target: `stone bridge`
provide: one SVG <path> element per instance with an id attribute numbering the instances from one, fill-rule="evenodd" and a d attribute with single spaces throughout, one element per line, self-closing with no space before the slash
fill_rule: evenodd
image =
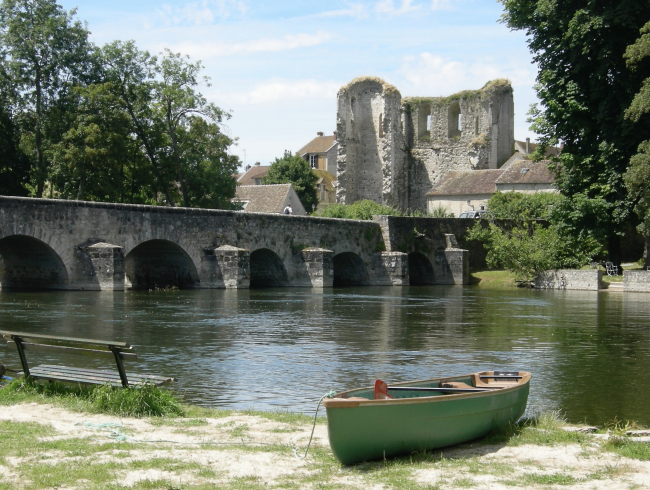
<path id="1" fill-rule="evenodd" d="M 444 226 L 429 226 L 425 237 L 408 218 L 376 217 L 374 221 L 362 221 L 214 210 L 10 197 L 0 196 L 0 284 L 2 288 L 33 289 L 107 290 L 168 288 L 324 287 L 354 285 L 462 284 L 469 282 L 467 251 L 457 248 L 453 235 L 445 234 Z"/>

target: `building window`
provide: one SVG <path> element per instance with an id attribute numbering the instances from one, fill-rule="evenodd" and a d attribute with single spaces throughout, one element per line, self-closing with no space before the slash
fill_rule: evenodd
<path id="1" fill-rule="evenodd" d="M 431 109 L 430 105 L 426 104 L 420 104 L 417 109 L 418 138 L 430 138 L 431 124 Z"/>
<path id="2" fill-rule="evenodd" d="M 381 112 L 379 115 L 379 137 L 382 138 L 384 137 L 383 124 L 383 115 Z"/>
<path id="3" fill-rule="evenodd" d="M 449 106 L 448 115 L 448 137 L 451 138 L 461 135 L 461 129 L 462 117 L 460 109 L 460 106 L 458 102 L 454 102 Z"/>
<path id="4" fill-rule="evenodd" d="M 318 169 L 318 155 L 316 154 L 311 154 L 309 157 L 309 158 L 310 167 L 313 169 Z"/>

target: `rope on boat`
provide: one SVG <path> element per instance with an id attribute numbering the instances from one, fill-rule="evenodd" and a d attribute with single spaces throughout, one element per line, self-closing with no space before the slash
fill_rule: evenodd
<path id="1" fill-rule="evenodd" d="M 310 447 L 314 434 L 318 411 L 323 399 L 328 398 L 333 398 L 335 394 L 334 390 L 330 390 L 329 392 L 324 395 L 319 399 L 315 413 L 314 418 L 312 429 L 309 441 L 303 456 L 299 456 L 296 449 L 294 449 L 294 454 L 297 458 L 302 459 L 306 457 Z"/>

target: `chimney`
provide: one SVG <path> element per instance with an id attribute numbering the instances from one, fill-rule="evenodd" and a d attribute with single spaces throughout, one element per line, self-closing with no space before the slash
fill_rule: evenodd
<path id="1" fill-rule="evenodd" d="M 245 167 L 245 171 L 248 172 L 251 168 L 251 166 L 250 165 L 246 165 Z"/>
<path id="2" fill-rule="evenodd" d="M 317 134 L 319 137 L 323 137 L 324 135 L 324 133 L 322 132 L 317 132 Z"/>
<path id="3" fill-rule="evenodd" d="M 259 162 L 255 162 L 255 166 L 260 166 L 260 162 L 258 161 Z"/>
<path id="4" fill-rule="evenodd" d="M 526 139 L 526 154 L 530 154 L 530 139 L 528 136 Z"/>
<path id="5" fill-rule="evenodd" d="M 338 135 L 337 131 L 334 131 L 333 136 L 334 134 L 334 140 L 337 141 L 338 139 Z"/>

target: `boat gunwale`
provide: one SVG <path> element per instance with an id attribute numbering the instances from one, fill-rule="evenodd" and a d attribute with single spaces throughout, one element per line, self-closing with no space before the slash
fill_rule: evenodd
<path id="1" fill-rule="evenodd" d="M 532 377 L 531 373 L 520 371 L 519 375 L 523 376 L 517 383 L 509 387 L 499 387 L 489 391 L 474 392 L 466 393 L 454 393 L 442 395 L 419 397 L 384 399 L 373 400 L 369 399 L 365 400 L 351 400 L 340 395 L 348 395 L 355 392 L 373 390 L 373 386 L 358 388 L 334 394 L 334 398 L 324 399 L 322 403 L 325 408 L 354 408 L 362 406 L 402 405 L 407 404 L 430 403 L 480 397 L 493 396 L 500 394 L 509 393 L 516 391 L 528 385 Z M 483 371 L 476 373 L 472 373 L 468 375 L 463 375 L 405 382 L 393 383 L 389 386 L 407 386 L 422 383 L 426 383 L 446 381 L 452 381 L 466 378 L 473 375 L 483 375 L 486 373 L 493 373 L 493 371 Z"/>

